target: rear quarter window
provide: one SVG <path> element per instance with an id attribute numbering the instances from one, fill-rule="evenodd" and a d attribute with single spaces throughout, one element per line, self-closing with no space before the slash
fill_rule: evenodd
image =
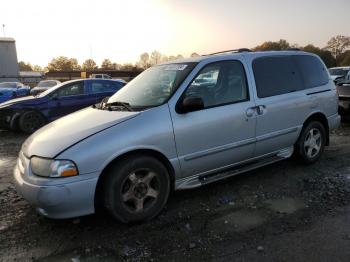
<path id="1" fill-rule="evenodd" d="M 253 61 L 253 69 L 257 91 L 258 98 L 263 98 L 272 96 L 279 95 L 301 90 L 304 88 L 301 76 L 295 62 L 288 56 L 273 56 L 269 57 L 264 57 L 258 58 Z"/>
<path id="2" fill-rule="evenodd" d="M 329 81 L 329 76 L 326 68 L 325 67 L 317 57 L 308 55 L 295 55 L 297 56 L 293 56 L 293 60 L 294 60 L 301 74 L 305 90 L 306 89 L 311 88 L 327 84 Z"/>

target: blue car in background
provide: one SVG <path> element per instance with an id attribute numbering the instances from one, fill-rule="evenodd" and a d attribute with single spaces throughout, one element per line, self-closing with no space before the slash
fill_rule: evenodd
<path id="1" fill-rule="evenodd" d="M 0 128 L 16 130 L 18 129 L 26 133 L 32 133 L 47 123 L 78 110 L 100 102 L 106 97 L 111 96 L 125 85 L 125 82 L 116 80 L 98 79 L 79 79 L 65 82 L 50 89 L 36 96 L 30 96 L 22 98 L 13 99 L 4 103 L 0 103 Z"/>
<path id="2" fill-rule="evenodd" d="M 26 96 L 30 94 L 30 87 L 28 86 L 26 86 L 19 82 L 2 82 L 4 83 L 0 83 L 0 103 L 2 103 L 9 100 L 17 97 L 21 97 Z"/>

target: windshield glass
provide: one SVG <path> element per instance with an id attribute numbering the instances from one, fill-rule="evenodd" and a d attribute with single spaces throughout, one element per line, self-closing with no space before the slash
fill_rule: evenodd
<path id="1" fill-rule="evenodd" d="M 168 64 L 156 66 L 150 68 L 139 75 L 109 99 L 108 103 L 122 102 L 128 104 L 132 107 L 152 107 L 160 105 L 166 102 L 182 82 L 197 64 L 198 63 L 176 63 L 172 64 Z"/>
<path id="2" fill-rule="evenodd" d="M 5 83 L 0 83 L 0 88 L 17 88 L 17 83 L 13 82 L 3 82 Z"/>
<path id="3" fill-rule="evenodd" d="M 335 69 L 329 69 L 330 76 L 331 75 L 337 75 L 341 76 L 346 75 L 349 70 L 350 69 L 342 69 L 339 68 Z"/>
<path id="4" fill-rule="evenodd" d="M 52 87 L 56 85 L 57 83 L 54 81 L 42 81 L 38 83 L 38 87 Z"/>

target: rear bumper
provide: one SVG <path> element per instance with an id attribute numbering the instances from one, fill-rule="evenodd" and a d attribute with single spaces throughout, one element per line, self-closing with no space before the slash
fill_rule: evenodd
<path id="1" fill-rule="evenodd" d="M 29 177 L 34 176 L 28 172 L 29 161 L 28 159 L 25 168 L 22 164 L 20 158 L 14 170 L 14 181 L 17 192 L 32 205 L 33 205 L 40 214 L 50 218 L 61 219 L 74 217 L 91 214 L 95 212 L 94 203 L 94 199 L 98 176 L 97 174 L 81 175 L 72 182 L 65 178 L 59 179 L 39 178 L 42 180 L 47 180 L 46 184 L 42 182 L 38 185 L 35 181 L 35 177 L 31 178 Z"/>
<path id="2" fill-rule="evenodd" d="M 335 114 L 335 115 L 330 116 L 327 118 L 328 122 L 329 129 L 330 131 L 336 129 L 340 126 L 341 120 L 341 118 L 339 114 Z"/>
<path id="3" fill-rule="evenodd" d="M 338 109 L 340 115 L 348 115 L 350 112 L 350 100 L 339 100 Z"/>

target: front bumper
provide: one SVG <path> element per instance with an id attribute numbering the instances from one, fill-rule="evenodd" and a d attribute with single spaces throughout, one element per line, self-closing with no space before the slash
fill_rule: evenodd
<path id="1" fill-rule="evenodd" d="M 330 116 L 327 118 L 328 122 L 328 126 L 330 131 L 336 129 L 340 126 L 341 122 L 341 118 L 339 114 L 335 114 L 331 116 Z"/>
<path id="2" fill-rule="evenodd" d="M 17 127 L 17 123 L 16 123 L 20 114 L 21 113 L 14 111 L 16 110 L 4 108 L 0 108 L 0 128 L 10 129 L 15 130 Z"/>
<path id="3" fill-rule="evenodd" d="M 35 176 L 31 171 L 29 161 L 21 152 L 14 171 L 14 176 L 15 186 L 17 190 L 28 202 L 34 206 L 39 213 L 47 217 L 59 219 L 75 217 L 95 213 L 94 202 L 95 190 L 97 185 L 98 173 L 82 175 L 69 178 L 43 178 Z"/>

